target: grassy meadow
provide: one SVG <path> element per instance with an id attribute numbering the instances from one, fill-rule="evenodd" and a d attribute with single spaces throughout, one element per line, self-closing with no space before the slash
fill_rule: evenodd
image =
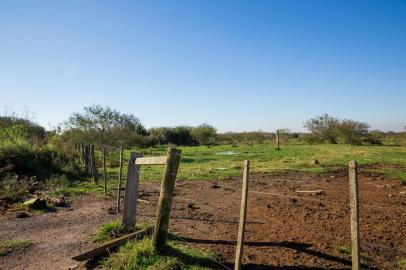
<path id="1" fill-rule="evenodd" d="M 300 144 L 282 145 L 280 150 L 276 150 L 272 143 L 265 144 L 209 146 L 179 147 L 183 151 L 177 179 L 188 180 L 204 179 L 209 180 L 219 180 L 242 175 L 242 167 L 244 159 L 249 159 L 251 163 L 251 173 L 270 174 L 283 171 L 298 171 L 322 173 L 347 166 L 349 160 L 353 159 L 359 162 L 362 170 L 381 173 L 392 179 L 406 182 L 406 145 L 365 146 L 337 145 L 324 144 L 318 145 L 306 145 Z M 100 185 L 96 186 L 88 181 L 73 181 L 68 188 L 64 188 L 60 193 L 72 193 L 95 192 L 100 194 L 103 190 L 102 183 L 103 179 L 101 168 L 101 153 L 99 152 L 96 157 L 98 161 Z M 119 155 L 118 150 L 109 152 L 107 158 L 108 186 L 110 190 L 115 189 L 117 185 L 118 171 L 118 161 Z M 163 173 L 163 166 L 141 166 L 141 181 L 160 181 Z M 143 152 L 145 156 L 157 156 L 166 154 L 167 147 L 156 147 L 145 149 L 126 149 L 124 155 L 125 162 L 123 170 L 123 179 L 126 173 L 126 163 L 132 151 Z M 314 164 L 314 160 L 318 160 L 320 164 Z"/>

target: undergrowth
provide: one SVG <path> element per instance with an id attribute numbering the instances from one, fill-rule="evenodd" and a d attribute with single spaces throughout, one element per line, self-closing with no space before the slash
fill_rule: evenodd
<path id="1" fill-rule="evenodd" d="M 27 248 L 31 245 L 31 242 L 24 240 L 0 240 L 0 256 L 3 256 L 9 253 L 16 251 L 21 251 Z"/>
<path id="2" fill-rule="evenodd" d="M 170 240 L 164 252 L 160 254 L 155 253 L 152 246 L 152 242 L 150 238 L 144 238 L 143 240 L 137 241 L 129 241 L 121 247 L 117 252 L 112 254 L 101 263 L 108 269 L 145 270 L 164 270 L 168 269 L 191 270 L 198 270 L 213 269 L 214 264 L 215 254 L 211 251 L 186 247 Z"/>

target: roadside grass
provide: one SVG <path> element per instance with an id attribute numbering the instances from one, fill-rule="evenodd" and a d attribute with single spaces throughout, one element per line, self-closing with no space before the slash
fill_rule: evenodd
<path id="1" fill-rule="evenodd" d="M 113 221 L 103 224 L 100 227 L 93 235 L 92 237 L 92 241 L 96 243 L 105 242 L 122 236 L 126 234 L 134 232 L 137 230 L 139 230 L 147 228 L 147 224 L 142 222 L 138 222 L 135 227 L 129 228 L 121 225 L 121 220 L 113 220 Z"/>
<path id="2" fill-rule="evenodd" d="M 3 256 L 9 253 L 16 251 L 21 251 L 27 248 L 31 245 L 31 242 L 24 240 L 0 240 L 0 256 Z"/>
<path id="3" fill-rule="evenodd" d="M 243 161 L 247 159 L 251 160 L 251 173 L 269 174 L 288 171 L 297 171 L 319 173 L 326 173 L 332 170 L 347 168 L 349 160 L 357 160 L 361 166 L 361 170 L 383 174 L 390 179 L 403 181 L 406 185 L 406 145 L 388 146 L 362 146 L 340 145 L 282 145 L 280 150 L 275 150 L 275 144 L 257 144 L 251 145 L 246 144 L 237 146 L 228 145 L 218 146 L 208 146 L 178 147 L 183 151 L 177 179 L 186 180 L 221 180 L 242 175 Z M 100 152 L 97 157 L 99 177 L 99 185 L 93 184 L 90 178 L 71 182 L 64 186 L 54 190 L 55 195 L 70 196 L 93 193 L 102 195 L 104 191 Z M 118 176 L 118 164 L 119 154 L 118 151 L 107 154 L 107 185 L 109 192 L 117 190 Z M 141 166 L 140 175 L 140 182 L 162 181 L 164 166 Z M 142 149 L 128 149 L 124 151 L 123 186 L 126 178 L 127 164 L 131 151 L 143 152 L 145 156 L 158 156 L 166 154 L 167 146 Z M 313 160 L 317 160 L 321 163 L 314 165 Z"/>
<path id="4" fill-rule="evenodd" d="M 169 241 L 166 249 L 162 254 L 158 254 L 153 251 L 151 238 L 144 238 L 143 240 L 137 241 L 129 241 L 119 248 L 117 252 L 112 254 L 102 262 L 103 266 L 108 269 L 124 269 L 131 270 L 135 269 L 146 270 L 162 270 L 169 269 L 196 270 L 213 269 L 213 260 L 216 256 L 212 251 L 187 247 L 179 244 L 173 241 Z"/>

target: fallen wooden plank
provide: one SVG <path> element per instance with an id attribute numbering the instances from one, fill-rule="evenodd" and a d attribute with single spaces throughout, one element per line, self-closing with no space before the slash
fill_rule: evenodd
<path id="1" fill-rule="evenodd" d="M 316 190 L 304 191 L 296 190 L 297 193 L 301 193 L 312 194 L 318 195 L 323 193 L 323 190 Z"/>
<path id="2" fill-rule="evenodd" d="M 126 242 L 127 240 L 136 238 L 140 238 L 144 236 L 152 234 L 153 230 L 152 226 L 142 230 L 138 231 L 119 238 L 110 241 L 96 248 L 87 251 L 83 253 L 76 256 L 72 257 L 73 260 L 80 261 L 84 261 L 90 259 L 94 257 L 102 254 L 113 248 L 117 247 Z"/>
<path id="3" fill-rule="evenodd" d="M 164 165 L 166 164 L 167 156 L 161 156 L 157 157 L 145 157 L 137 158 L 135 161 L 135 165 Z"/>

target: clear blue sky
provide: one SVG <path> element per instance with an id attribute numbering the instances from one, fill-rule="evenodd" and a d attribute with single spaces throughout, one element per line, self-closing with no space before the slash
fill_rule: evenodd
<path id="1" fill-rule="evenodd" d="M 70 114 L 92 104 L 107 105 L 123 112 L 136 114 L 147 127 L 167 125 L 211 123 L 221 131 L 263 130 L 272 131 L 278 128 L 287 128 L 300 132 L 306 119 L 325 112 L 334 116 L 369 122 L 374 129 L 401 130 L 406 123 L 406 1 L 397 0 L 383 1 L 331 1 L 327 0 L 267 1 L 171 1 L 37 1 L 1 0 L 0 5 L 0 110 L 28 110 L 35 113 L 38 122 L 48 127 L 65 120 Z"/>

